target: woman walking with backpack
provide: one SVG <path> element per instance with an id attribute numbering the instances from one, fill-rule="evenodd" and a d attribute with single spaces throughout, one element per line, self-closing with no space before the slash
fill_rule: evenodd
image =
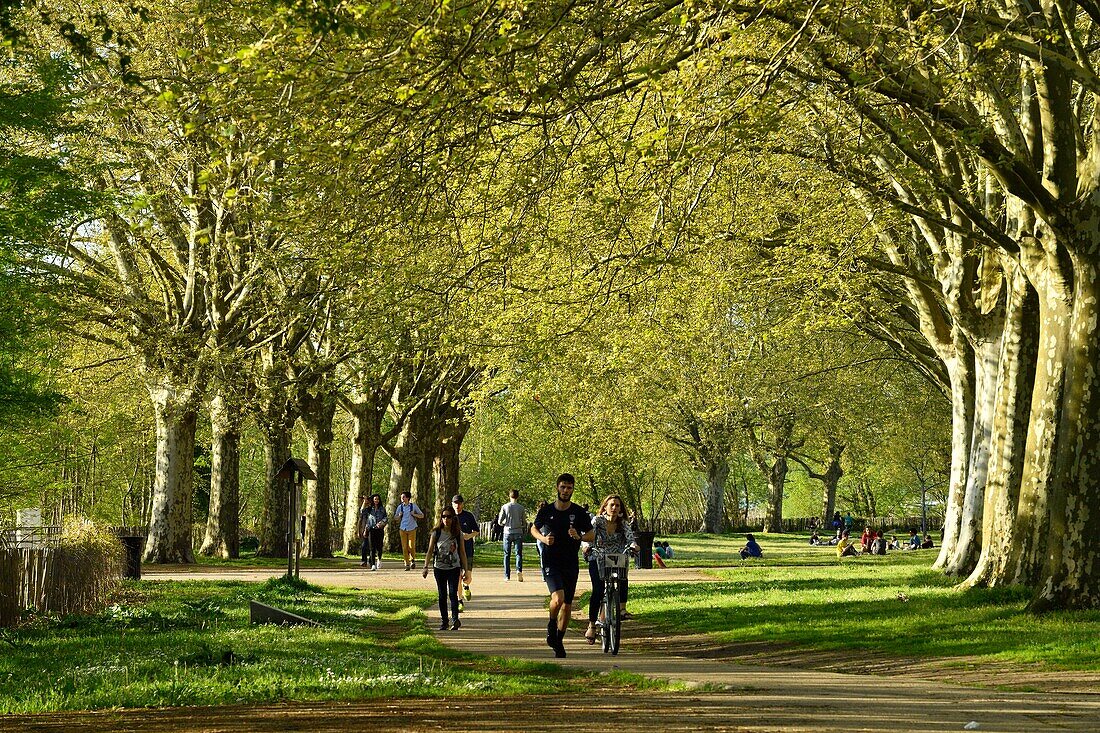
<path id="1" fill-rule="evenodd" d="M 442 510 L 439 522 L 432 530 L 424 564 L 423 577 L 427 577 L 430 562 L 434 571 L 438 594 L 438 600 L 441 617 L 440 630 L 450 629 L 456 631 L 460 628 L 459 611 L 459 597 L 458 593 L 460 577 L 468 583 L 470 579 L 469 568 L 461 528 L 456 518 L 456 512 L 449 506 Z M 450 618 L 448 614 L 448 601 L 451 609 Z"/>

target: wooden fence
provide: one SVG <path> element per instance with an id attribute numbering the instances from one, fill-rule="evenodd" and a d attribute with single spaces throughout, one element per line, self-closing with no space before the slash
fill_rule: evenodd
<path id="1" fill-rule="evenodd" d="M 853 531 L 861 532 L 864 527 L 870 525 L 873 529 L 898 533 L 906 532 L 909 528 L 921 529 L 921 517 L 878 517 L 873 519 L 861 518 L 853 518 Z M 658 518 L 649 528 L 660 537 L 698 532 L 702 524 L 702 518 Z M 831 526 L 821 527 L 819 518 L 787 518 L 782 521 L 782 532 L 808 532 L 812 530 L 811 523 L 816 522 L 818 532 L 832 537 L 834 532 Z M 726 525 L 727 531 L 761 532 L 764 521 L 763 517 L 750 515 L 747 524 Z M 481 538 L 490 539 L 498 536 L 492 522 L 480 522 Z M 942 519 L 937 517 L 928 517 L 926 529 L 930 532 L 942 529 Z M 530 542 L 530 535 L 524 535 Z"/>
<path id="2" fill-rule="evenodd" d="M 103 608 L 110 593 L 117 584 L 121 573 L 121 548 L 105 552 L 80 548 L 55 547 L 22 549 L 0 547 L 0 627 L 16 626 L 22 609 L 33 609 L 38 612 L 61 616 L 94 613 Z"/>
<path id="3" fill-rule="evenodd" d="M 921 529 L 921 517 L 878 517 L 874 518 L 853 518 L 853 531 L 860 531 L 868 525 L 876 530 L 902 532 L 912 528 Z M 702 524 L 702 517 L 698 518 L 658 518 L 651 528 L 659 535 L 674 535 L 698 532 Z M 781 531 L 785 533 L 794 532 L 808 532 L 815 528 L 810 525 L 816 521 L 818 532 L 830 535 L 834 533 L 831 525 L 822 526 L 819 518 L 788 518 L 781 521 Z M 764 517 L 749 515 L 747 523 L 742 520 L 731 526 L 727 521 L 727 531 L 735 531 L 762 532 Z M 942 519 L 938 517 L 928 517 L 926 529 L 930 532 L 942 529 Z"/>
<path id="4" fill-rule="evenodd" d="M 13 626 L 17 623 L 21 609 L 31 608 L 44 612 L 51 610 L 51 595 L 48 591 L 53 584 L 59 550 L 55 548 L 35 549 L 0 549 L 0 627 Z"/>

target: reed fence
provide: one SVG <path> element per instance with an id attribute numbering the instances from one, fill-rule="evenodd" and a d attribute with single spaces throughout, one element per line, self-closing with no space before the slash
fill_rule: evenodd
<path id="1" fill-rule="evenodd" d="M 118 586 L 123 564 L 122 547 L 116 537 L 78 537 L 71 543 L 49 547 L 27 548 L 0 544 L 0 627 L 10 627 L 18 624 L 22 610 L 29 609 L 41 613 L 59 616 L 96 613 L 104 608 L 111 593 Z"/>

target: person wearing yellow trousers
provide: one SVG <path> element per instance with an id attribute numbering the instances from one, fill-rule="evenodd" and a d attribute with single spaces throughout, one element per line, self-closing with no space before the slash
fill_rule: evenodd
<path id="1" fill-rule="evenodd" d="M 417 520 L 425 518 L 422 510 L 412 501 L 411 494 L 406 491 L 401 494 L 400 498 L 401 502 L 395 509 L 393 519 L 398 522 L 403 556 L 404 556 L 406 571 L 416 567 L 416 542 Z"/>

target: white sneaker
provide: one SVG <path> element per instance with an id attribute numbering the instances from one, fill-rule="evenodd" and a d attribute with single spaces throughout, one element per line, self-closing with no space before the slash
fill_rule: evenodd
<path id="1" fill-rule="evenodd" d="M 372 571 L 376 571 L 378 570 L 378 566 L 377 563 L 373 565 L 372 565 L 371 569 Z"/>
<path id="2" fill-rule="evenodd" d="M 523 582 L 523 580 L 524 580 L 522 571 L 518 571 L 520 572 L 517 572 L 517 578 L 518 582 Z"/>

